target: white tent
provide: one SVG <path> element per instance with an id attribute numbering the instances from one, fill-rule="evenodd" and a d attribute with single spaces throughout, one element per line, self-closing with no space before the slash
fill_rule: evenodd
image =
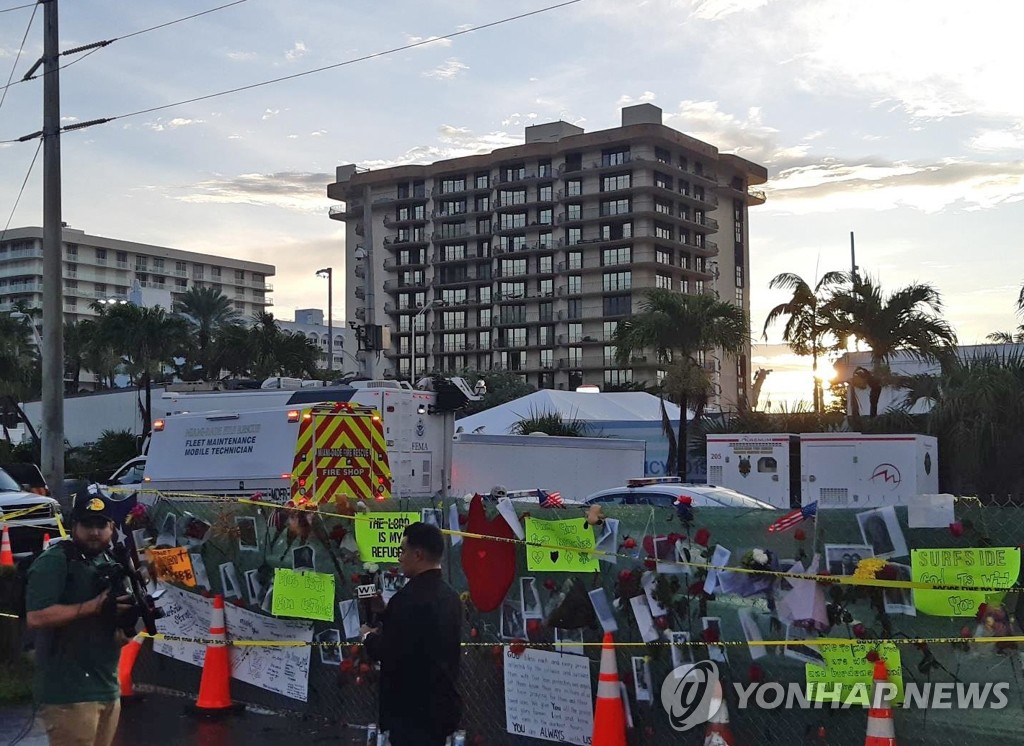
<path id="1" fill-rule="evenodd" d="M 656 396 L 643 392 L 601 393 L 574 392 L 545 389 L 467 417 L 458 420 L 456 426 L 466 433 L 508 434 L 513 426 L 522 419 L 533 415 L 558 414 L 567 420 L 574 419 L 584 421 L 600 431 L 602 423 L 649 423 L 659 427 L 662 419 L 660 401 Z M 679 417 L 679 407 L 666 400 L 665 405 L 669 418 L 675 423 Z"/>

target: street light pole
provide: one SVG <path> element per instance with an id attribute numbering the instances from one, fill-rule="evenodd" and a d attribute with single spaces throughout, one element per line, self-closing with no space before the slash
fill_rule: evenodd
<path id="1" fill-rule="evenodd" d="M 416 353 L 415 349 L 416 329 L 418 319 L 426 313 L 429 309 L 435 305 L 443 305 L 444 301 L 435 298 L 427 302 L 417 313 L 414 318 L 411 331 L 411 373 L 410 377 L 412 385 L 416 386 Z M 425 346 L 425 356 L 426 354 L 426 349 L 427 333 L 425 328 L 424 332 Z"/>
<path id="2" fill-rule="evenodd" d="M 44 62 L 43 171 L 43 311 L 42 319 L 43 343 L 41 350 L 42 374 L 41 400 L 42 404 L 41 461 L 40 466 L 51 495 L 59 500 L 63 498 L 64 460 L 64 390 L 62 247 L 60 123 L 58 0 L 48 0 L 44 4 Z"/>
<path id="3" fill-rule="evenodd" d="M 315 274 L 319 277 L 326 277 L 328 282 L 328 361 L 327 370 L 330 375 L 333 371 L 333 268 L 329 267 L 318 270 Z"/>

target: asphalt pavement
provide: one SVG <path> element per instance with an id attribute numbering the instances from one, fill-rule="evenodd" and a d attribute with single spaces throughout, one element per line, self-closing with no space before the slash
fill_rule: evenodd
<path id="1" fill-rule="evenodd" d="M 114 746 L 177 744 L 185 746 L 252 746 L 256 744 L 317 743 L 364 744 L 364 739 L 357 730 L 319 721 L 306 720 L 294 714 L 287 717 L 250 711 L 216 720 L 197 718 L 186 712 L 189 700 L 162 694 L 148 693 L 140 700 L 123 706 Z M 0 746 L 49 746 L 41 720 L 37 717 L 29 728 L 34 713 L 31 705 L 0 709 Z"/>

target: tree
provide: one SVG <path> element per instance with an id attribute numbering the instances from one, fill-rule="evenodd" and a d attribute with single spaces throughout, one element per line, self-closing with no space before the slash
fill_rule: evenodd
<path id="1" fill-rule="evenodd" d="M 748 318 L 741 308 L 710 295 L 686 295 L 663 289 L 653 289 L 648 292 L 639 314 L 619 322 L 614 337 L 616 357 L 620 364 L 627 364 L 635 354 L 648 350 L 653 351 L 659 364 L 666 368 L 664 388 L 680 407 L 677 474 L 685 480 L 687 476 L 688 438 L 688 409 L 693 405 L 695 422 L 699 422 L 711 391 L 711 381 L 703 362 L 704 355 L 717 348 L 728 354 L 741 354 L 750 338 Z"/>
<path id="2" fill-rule="evenodd" d="M 184 318 L 195 336 L 196 345 L 194 352 L 185 357 L 198 364 L 200 377 L 204 380 L 214 380 L 219 376 L 221 370 L 214 365 L 214 347 L 220 333 L 228 327 L 237 326 L 241 321 L 241 315 L 233 306 L 231 300 L 219 290 L 212 288 L 191 287 L 174 305 L 174 312 Z"/>
<path id="3" fill-rule="evenodd" d="M 892 378 L 888 363 L 900 352 L 921 360 L 946 360 L 955 348 L 956 336 L 951 326 L 941 317 L 942 303 L 940 294 L 933 286 L 923 283 L 911 284 L 886 295 L 875 281 L 855 273 L 845 275 L 851 287 L 835 291 L 822 309 L 833 335 L 841 342 L 852 336 L 870 348 L 871 368 L 858 370 L 858 377 L 869 390 L 870 416 L 878 416 L 878 403 L 883 388 Z"/>
<path id="4" fill-rule="evenodd" d="M 1024 324 L 1020 324 L 1017 328 L 1015 332 L 1000 331 L 989 334 L 986 338 L 993 342 L 1004 344 L 1024 344 Z M 1016 304 L 1016 311 L 1019 315 L 1024 316 L 1024 286 L 1022 286 Z"/>
<path id="5" fill-rule="evenodd" d="M 465 379 L 472 388 L 478 380 L 483 380 L 487 390 L 481 401 L 470 402 L 463 408 L 457 412 L 457 417 L 468 416 L 520 398 L 536 391 L 535 387 L 525 382 L 521 375 L 509 371 L 501 370 L 479 371 L 471 369 L 466 369 L 457 374 Z"/>
<path id="6" fill-rule="evenodd" d="M 587 436 L 590 432 L 590 425 L 585 421 L 573 415 L 565 417 L 560 413 L 556 412 L 537 411 L 531 408 L 529 414 L 518 421 L 512 427 L 511 434 L 518 435 L 528 435 L 539 432 L 550 436 L 579 437 Z"/>
<path id="7" fill-rule="evenodd" d="M 133 304 L 110 306 L 94 306 L 99 313 L 97 339 L 122 355 L 131 376 L 145 392 L 145 402 L 142 406 L 143 436 L 149 433 L 151 426 L 151 385 L 154 376 L 159 376 L 189 345 L 188 325 L 183 319 L 170 315 L 161 308 L 140 307 Z"/>
<path id="8" fill-rule="evenodd" d="M 89 319 L 72 322 L 65 322 L 63 332 L 65 375 L 70 381 L 66 386 L 67 393 L 78 393 L 79 389 L 82 370 L 87 367 L 84 361 L 93 342 L 95 323 Z"/>
<path id="9" fill-rule="evenodd" d="M 782 317 L 786 318 L 782 337 L 796 355 L 812 357 L 813 385 L 813 410 L 818 413 L 824 412 L 824 400 L 822 383 L 817 374 L 819 354 L 825 349 L 825 338 L 830 332 L 828 320 L 822 311 L 832 289 L 843 282 L 846 276 L 841 272 L 828 272 L 812 287 L 798 275 L 789 272 L 776 275 L 769 283 L 769 289 L 792 290 L 792 296 L 787 302 L 777 305 L 769 313 L 764 324 L 763 335 L 766 340 L 768 328 Z"/>
<path id="10" fill-rule="evenodd" d="M 16 401 L 23 400 L 37 389 L 40 380 L 39 353 L 33 338 L 30 319 L 26 317 L 13 318 L 10 313 L 0 314 L 0 395 L 12 397 Z"/>

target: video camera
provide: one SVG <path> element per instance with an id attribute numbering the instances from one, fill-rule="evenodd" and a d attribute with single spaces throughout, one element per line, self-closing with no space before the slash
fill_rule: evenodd
<path id="1" fill-rule="evenodd" d="M 151 635 L 157 635 L 156 620 L 164 617 L 164 610 L 157 607 L 153 598 L 147 591 L 146 582 L 139 568 L 135 552 L 122 541 L 114 543 L 112 547 L 112 555 L 117 564 L 106 566 L 101 577 L 104 584 L 111 591 L 108 603 L 112 603 L 112 613 L 116 609 L 117 597 L 130 594 L 132 610 L 116 621 L 128 637 L 136 635 L 136 623 L 138 619 L 142 620 L 146 632 Z"/>

